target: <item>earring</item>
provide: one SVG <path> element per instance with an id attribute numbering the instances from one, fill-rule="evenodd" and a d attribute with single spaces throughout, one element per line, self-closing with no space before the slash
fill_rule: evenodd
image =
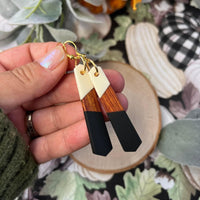
<path id="1" fill-rule="evenodd" d="M 104 122 L 104 118 L 102 114 L 101 108 L 99 103 L 97 94 L 90 79 L 89 75 L 85 68 L 83 64 L 80 64 L 74 67 L 74 73 L 78 90 L 83 109 L 86 122 L 88 130 L 90 140 L 93 153 L 97 154 L 98 155 L 106 156 L 112 149 L 112 145 L 109 136 L 106 126 Z"/>
<path id="2" fill-rule="evenodd" d="M 86 57 L 86 55 L 79 53 L 75 44 L 70 41 L 66 41 L 63 45 L 66 51 L 65 43 L 70 43 L 74 45 L 77 56 L 67 55 L 70 59 L 76 59 L 74 73 L 79 94 L 82 105 L 87 126 L 89 134 L 91 145 L 93 153 L 98 155 L 105 156 L 112 150 L 112 146 L 106 126 L 104 120 L 100 104 L 98 103 L 100 102 L 104 109 L 113 127 L 123 149 L 123 150 L 128 152 L 132 151 L 136 151 L 142 142 L 140 138 L 130 120 L 126 112 L 125 112 L 116 95 L 101 67 L 97 66 L 92 60 Z M 81 59 L 82 63 L 77 65 L 77 59 Z"/>
<path id="3" fill-rule="evenodd" d="M 125 152 L 126 151 L 136 151 L 139 146 L 140 146 L 141 142 L 141 140 L 137 133 L 128 116 L 121 105 L 115 93 L 108 80 L 101 67 L 97 67 L 98 71 L 98 76 L 96 75 L 96 71 L 94 66 L 90 71 L 89 74 L 92 82 L 97 93 L 101 103 L 105 110 L 119 140 L 121 145 Z"/>

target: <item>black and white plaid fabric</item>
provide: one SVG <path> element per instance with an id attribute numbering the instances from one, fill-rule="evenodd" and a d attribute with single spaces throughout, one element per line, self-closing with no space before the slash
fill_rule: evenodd
<path id="1" fill-rule="evenodd" d="M 199 58 L 200 58 L 200 9 L 198 18 L 194 13 L 193 14 L 191 10 L 179 13 L 171 13 L 167 14 L 165 18 L 163 20 L 160 27 L 159 26 L 160 45 L 165 53 L 167 54 L 170 61 L 174 66 L 183 69 L 185 69 L 190 62 Z"/>

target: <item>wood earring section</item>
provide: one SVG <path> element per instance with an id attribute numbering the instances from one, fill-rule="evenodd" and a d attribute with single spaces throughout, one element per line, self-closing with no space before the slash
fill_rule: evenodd
<path id="1" fill-rule="evenodd" d="M 75 67 L 74 72 L 78 89 L 80 98 L 82 105 L 86 122 L 90 139 L 92 149 L 93 153 L 98 155 L 105 156 L 112 150 L 112 146 L 107 129 L 105 124 L 103 115 L 102 114 L 101 107 L 100 107 L 97 94 L 92 84 L 89 76 L 88 73 L 83 73 L 84 71 L 84 65 L 80 64 Z"/>
<path id="2" fill-rule="evenodd" d="M 95 74 L 96 70 L 94 66 L 90 71 L 89 74 L 93 85 L 95 89 L 96 90 L 102 104 L 115 131 L 124 151 L 136 151 L 142 142 L 137 132 L 131 122 L 127 114 L 124 110 L 119 101 L 113 89 L 108 82 L 107 78 L 104 73 L 102 69 L 99 67 L 97 67 L 99 76 L 95 76 Z M 100 83 L 106 83 L 105 85 L 103 84 L 103 85 Z"/>

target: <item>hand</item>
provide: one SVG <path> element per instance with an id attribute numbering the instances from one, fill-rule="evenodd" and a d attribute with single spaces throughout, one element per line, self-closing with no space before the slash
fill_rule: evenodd
<path id="1" fill-rule="evenodd" d="M 0 53 L 0 108 L 7 114 L 29 145 L 32 152 L 37 162 L 40 163 L 56 158 L 67 155 L 89 143 L 89 138 L 82 108 L 73 74 L 65 74 L 66 71 L 73 70 L 74 65 L 74 61 L 67 59 L 63 48 L 53 41 L 48 43 L 29 43 Z M 127 99 L 121 94 L 124 84 L 124 80 L 118 72 L 111 70 L 106 70 L 105 72 L 120 100 L 124 108 L 127 109 Z M 26 133 L 25 117 L 27 111 L 33 111 L 32 120 L 34 126 L 40 137 L 30 141 Z M 67 45 L 66 47 L 68 54 L 75 55 L 75 51 L 71 46 Z"/>

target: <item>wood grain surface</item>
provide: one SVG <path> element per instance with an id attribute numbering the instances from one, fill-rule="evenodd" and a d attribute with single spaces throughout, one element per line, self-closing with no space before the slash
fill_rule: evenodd
<path id="1" fill-rule="evenodd" d="M 112 87 L 110 86 L 109 86 L 106 91 L 100 99 L 101 102 L 104 108 L 107 113 L 113 112 L 122 111 L 124 110 L 119 101 Z"/>
<path id="2" fill-rule="evenodd" d="M 84 97 L 85 98 L 81 100 L 82 106 L 84 111 L 88 111 L 101 112 L 101 107 L 100 107 L 97 94 L 94 88 Z"/>

